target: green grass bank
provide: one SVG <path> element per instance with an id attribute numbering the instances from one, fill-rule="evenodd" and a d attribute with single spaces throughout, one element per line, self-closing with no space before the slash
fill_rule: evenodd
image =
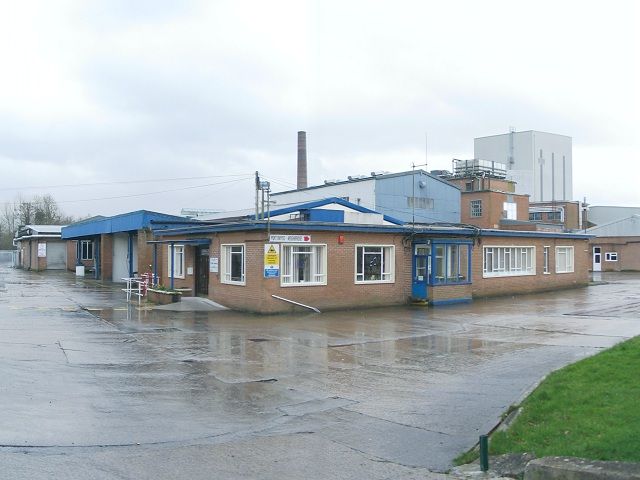
<path id="1" fill-rule="evenodd" d="M 490 442 L 490 453 L 531 452 L 538 456 L 572 456 L 600 460 L 640 461 L 640 449 L 637 444 L 640 430 L 640 337 L 636 337 L 607 350 L 552 373 L 522 404 L 522 411 L 507 431 L 493 433 Z"/>

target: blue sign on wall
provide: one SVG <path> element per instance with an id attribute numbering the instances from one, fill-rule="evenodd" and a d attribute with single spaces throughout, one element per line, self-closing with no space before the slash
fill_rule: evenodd
<path id="1" fill-rule="evenodd" d="M 279 277 L 279 269 L 273 268 L 265 268 L 264 271 L 264 278 L 275 278 Z"/>

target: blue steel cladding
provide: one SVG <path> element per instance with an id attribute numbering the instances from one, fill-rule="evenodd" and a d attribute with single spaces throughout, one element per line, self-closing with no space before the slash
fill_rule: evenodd
<path id="1" fill-rule="evenodd" d="M 461 209 L 460 190 L 449 183 L 420 171 L 416 171 L 415 175 L 392 176 L 376 179 L 375 192 L 376 211 L 395 217 L 406 222 L 411 222 L 414 216 L 417 223 L 460 223 Z M 415 196 L 415 211 L 410 204 L 409 198 Z M 429 208 L 421 208 L 420 203 L 426 203 Z M 431 208 L 431 199 L 433 203 Z"/>
<path id="2" fill-rule="evenodd" d="M 184 217 L 177 216 L 142 210 L 109 217 L 100 217 L 79 222 L 62 228 L 61 237 L 64 239 L 71 239 L 102 234 L 135 231 L 145 228 L 150 227 L 151 221 L 180 220 L 184 220 Z"/>

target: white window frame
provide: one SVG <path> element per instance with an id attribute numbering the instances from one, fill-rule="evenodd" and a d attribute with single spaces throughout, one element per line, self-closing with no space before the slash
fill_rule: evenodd
<path id="1" fill-rule="evenodd" d="M 483 210 L 482 199 L 478 199 L 474 200 L 470 200 L 470 209 L 469 213 L 471 218 L 478 218 L 482 217 L 483 213 Z M 474 204 L 479 208 L 475 208 L 476 212 L 474 214 Z"/>
<path id="2" fill-rule="evenodd" d="M 173 273 L 173 279 L 185 279 L 185 245 L 181 244 L 174 244 L 173 247 L 174 262 Z M 171 244 L 167 244 L 167 274 L 168 278 L 171 278 L 171 253 L 172 249 Z M 177 257 L 181 257 L 178 261 Z"/>
<path id="3" fill-rule="evenodd" d="M 327 278 L 328 274 L 327 269 L 327 244 L 293 243 L 283 243 L 281 246 L 281 255 L 280 286 L 285 287 L 318 286 L 327 285 Z M 295 269 L 293 263 L 295 257 L 303 252 L 294 252 L 294 249 L 311 247 L 310 258 L 310 274 L 313 280 L 307 281 L 294 281 L 294 273 Z M 319 251 L 322 257 L 318 259 Z M 317 267 L 320 267 L 320 272 Z"/>
<path id="4" fill-rule="evenodd" d="M 354 267 L 354 280 L 355 284 L 370 284 L 391 283 L 395 283 L 395 245 L 373 244 L 355 244 Z M 362 256 L 364 256 L 364 248 L 380 249 L 381 261 L 381 280 L 368 280 L 364 279 L 364 272 L 358 272 L 358 249 L 362 248 Z M 389 260 L 389 271 L 387 272 L 383 271 L 385 255 L 387 255 Z M 362 264 L 364 267 L 364 257 L 362 260 Z"/>
<path id="5" fill-rule="evenodd" d="M 574 246 L 556 246 L 555 250 L 555 254 L 556 274 L 573 273 L 575 269 L 574 260 Z M 560 259 L 563 258 L 561 251 L 565 250 L 565 255 L 570 254 L 570 255 L 565 257 L 565 265 L 560 265 Z"/>
<path id="6" fill-rule="evenodd" d="M 550 274 L 550 246 L 544 246 L 543 249 L 543 274 Z"/>
<path id="7" fill-rule="evenodd" d="M 612 262 L 617 262 L 618 260 L 618 252 L 605 252 L 605 261 Z"/>
<path id="8" fill-rule="evenodd" d="M 85 261 L 94 260 L 94 245 L 92 240 L 80 240 L 81 244 L 80 245 L 81 256 L 81 260 Z M 86 256 L 86 258 L 84 254 L 85 252 L 85 244 L 87 247 L 87 251 L 90 245 L 91 247 L 91 256 Z"/>
<path id="9" fill-rule="evenodd" d="M 220 282 L 224 284 L 246 286 L 246 245 L 241 243 L 235 243 L 233 244 L 221 244 L 220 259 L 221 264 L 220 273 Z M 232 280 L 231 264 L 232 264 L 231 258 L 234 253 L 240 253 L 242 256 L 242 263 L 241 280 Z M 241 252 L 233 252 L 233 248 L 241 248 Z"/>
<path id="10" fill-rule="evenodd" d="M 483 278 L 489 278 L 519 276 L 529 276 L 536 275 L 536 247 L 531 245 L 488 245 L 483 247 Z M 491 268 L 486 267 L 488 258 L 492 262 Z"/>

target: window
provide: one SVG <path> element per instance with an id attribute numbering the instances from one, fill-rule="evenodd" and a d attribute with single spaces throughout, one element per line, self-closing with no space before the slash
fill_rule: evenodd
<path id="1" fill-rule="evenodd" d="M 407 208 L 430 209 L 434 209 L 434 198 L 418 197 L 408 196 L 407 199 Z"/>
<path id="2" fill-rule="evenodd" d="M 356 247 L 356 283 L 379 282 L 394 282 L 394 246 L 368 246 L 360 245 Z"/>
<path id="3" fill-rule="evenodd" d="M 549 266 L 549 259 L 550 247 L 548 246 L 544 246 L 543 257 L 543 272 L 544 274 L 548 274 L 550 273 Z"/>
<path id="4" fill-rule="evenodd" d="M 613 262 L 618 261 L 618 256 L 617 252 L 606 252 L 605 255 L 605 261 L 609 261 Z"/>
<path id="5" fill-rule="evenodd" d="M 81 243 L 81 260 L 92 260 L 94 259 L 93 246 L 93 241 L 89 240 L 82 240 Z"/>
<path id="6" fill-rule="evenodd" d="M 516 220 L 517 218 L 517 205 L 516 203 L 508 202 L 503 202 L 503 218 L 508 219 Z"/>
<path id="7" fill-rule="evenodd" d="M 184 245 L 173 245 L 173 278 L 184 278 Z M 171 278 L 172 266 L 171 259 L 172 245 L 167 245 L 168 250 L 167 259 L 167 270 L 169 278 Z"/>
<path id="8" fill-rule="evenodd" d="M 517 247 L 484 247 L 483 264 L 483 277 L 517 276 L 528 275 L 535 275 L 535 265 L 534 261 L 535 255 L 535 247 Z"/>
<path id="9" fill-rule="evenodd" d="M 326 284 L 326 245 L 282 245 L 282 266 L 281 285 L 285 286 L 290 285 L 322 285 Z"/>
<path id="10" fill-rule="evenodd" d="M 556 273 L 570 273 L 574 271 L 574 247 L 556 247 Z"/>
<path id="11" fill-rule="evenodd" d="M 465 185 L 465 191 L 473 191 L 473 182 L 466 182 Z"/>
<path id="12" fill-rule="evenodd" d="M 540 212 L 530 212 L 529 215 L 529 220 L 534 221 L 541 221 L 542 219 L 542 213 Z"/>
<path id="13" fill-rule="evenodd" d="M 230 245 L 221 245 L 221 260 L 222 264 L 221 269 L 221 283 L 232 284 L 245 285 L 245 246 L 242 244 Z"/>
<path id="14" fill-rule="evenodd" d="M 548 212 L 547 215 L 547 219 L 550 221 L 561 221 L 562 219 L 562 215 L 560 211 L 555 211 L 553 212 Z"/>
<path id="15" fill-rule="evenodd" d="M 482 215 L 482 200 L 473 200 L 471 201 L 470 202 L 470 216 L 473 217 L 481 217 Z"/>
<path id="16" fill-rule="evenodd" d="M 445 244 L 435 244 L 433 249 L 434 253 L 434 264 L 432 284 L 434 285 L 441 284 L 464 283 L 469 281 L 470 277 L 469 265 L 470 245 L 464 244 L 449 243 Z"/>

